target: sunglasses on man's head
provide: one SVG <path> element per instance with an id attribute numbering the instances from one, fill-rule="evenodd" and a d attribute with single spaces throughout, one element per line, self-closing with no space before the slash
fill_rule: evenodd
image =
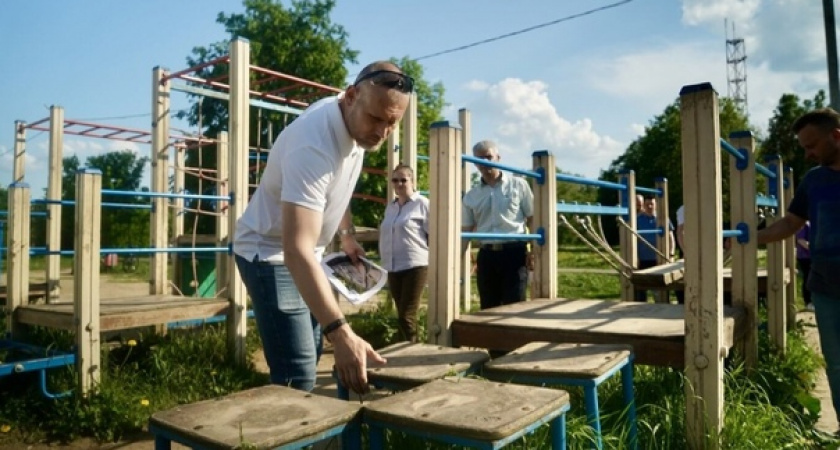
<path id="1" fill-rule="evenodd" d="M 363 81 L 370 80 L 371 84 L 382 86 L 404 93 L 409 93 L 413 92 L 414 82 L 413 78 L 401 73 L 388 70 L 376 70 L 362 76 L 355 81 L 354 86 L 358 86 Z"/>

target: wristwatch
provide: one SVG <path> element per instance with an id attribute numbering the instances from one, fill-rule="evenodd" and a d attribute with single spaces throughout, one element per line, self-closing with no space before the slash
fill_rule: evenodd
<path id="1" fill-rule="evenodd" d="M 353 235 L 356 233 L 355 227 L 351 227 L 347 229 L 341 229 L 337 231 L 338 236 Z"/>

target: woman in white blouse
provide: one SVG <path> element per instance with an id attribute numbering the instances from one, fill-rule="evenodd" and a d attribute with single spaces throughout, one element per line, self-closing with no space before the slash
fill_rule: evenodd
<path id="1" fill-rule="evenodd" d="M 409 166 L 400 164 L 393 170 L 391 179 L 397 197 L 387 204 L 383 220 L 380 226 L 379 247 L 382 267 L 388 271 L 388 285 L 397 309 L 399 327 L 404 339 L 413 342 L 417 342 L 417 315 L 421 296 L 427 280 L 428 268 L 429 200 L 415 191 L 414 172 Z"/>

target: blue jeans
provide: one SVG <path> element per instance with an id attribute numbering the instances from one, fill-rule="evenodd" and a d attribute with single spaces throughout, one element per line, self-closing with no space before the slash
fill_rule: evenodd
<path id="1" fill-rule="evenodd" d="M 815 316 L 820 339 L 820 344 L 825 361 L 827 378 L 832 398 L 832 402 L 836 413 L 840 415 L 840 299 L 812 291 L 811 296 L 815 309 Z"/>
<path id="2" fill-rule="evenodd" d="M 250 297 L 262 343 L 264 354 L 270 370 L 271 383 L 287 386 L 301 390 L 310 391 L 315 387 L 317 363 L 321 353 L 322 344 L 320 327 L 302 298 L 286 266 L 249 261 L 236 254 L 235 262 Z"/>

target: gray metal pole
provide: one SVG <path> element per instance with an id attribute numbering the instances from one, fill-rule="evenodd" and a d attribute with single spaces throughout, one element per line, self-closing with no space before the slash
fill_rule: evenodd
<path id="1" fill-rule="evenodd" d="M 840 110 L 840 80 L 838 80 L 838 64 L 837 49 L 836 32 L 834 12 L 834 0 L 823 0 L 824 22 L 826 41 L 827 61 L 828 65 L 829 93 L 830 106 L 836 110 Z"/>

